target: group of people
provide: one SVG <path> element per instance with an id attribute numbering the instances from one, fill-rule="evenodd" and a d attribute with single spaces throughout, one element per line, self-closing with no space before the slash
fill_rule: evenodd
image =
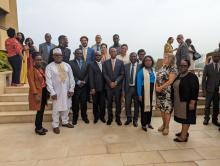
<path id="1" fill-rule="evenodd" d="M 196 124 L 196 111 L 199 89 L 199 82 L 197 77 L 194 73 L 194 68 L 192 62 L 195 49 L 191 44 L 184 41 L 183 35 L 177 35 L 177 41 L 179 45 L 178 49 L 173 49 L 172 44 L 174 40 L 171 36 L 164 47 L 163 65 L 156 74 L 154 70 L 154 60 L 152 56 L 146 54 L 145 49 L 140 49 L 136 52 L 132 52 L 128 54 L 128 44 L 120 44 L 120 37 L 116 33 L 113 37 L 113 45 L 108 49 L 107 44 L 103 43 L 100 34 L 95 37 L 96 44 L 91 47 L 88 46 L 88 37 L 83 35 L 80 39 L 81 44 L 74 52 L 74 59 L 70 61 L 71 51 L 68 47 L 68 38 L 64 35 L 59 36 L 58 40 L 59 44 L 58 47 L 51 43 L 51 36 L 49 33 L 45 34 L 45 43 L 39 45 L 39 52 L 33 44 L 33 40 L 29 39 L 23 47 L 21 40 L 25 39 L 21 32 L 16 34 L 14 29 L 9 28 L 7 32 L 9 37 L 6 41 L 6 48 L 8 52 L 8 59 L 13 69 L 13 73 L 12 86 L 18 86 L 23 77 L 22 74 L 23 64 L 27 62 L 24 66 L 28 66 L 27 78 L 30 87 L 29 94 L 29 102 L 30 110 L 37 110 L 35 125 L 35 132 L 40 135 L 45 135 L 47 131 L 42 125 L 44 110 L 48 99 L 51 97 L 53 105 L 52 110 L 52 127 L 55 134 L 60 134 L 60 116 L 61 118 L 63 127 L 72 128 L 77 124 L 80 110 L 82 119 L 87 125 L 89 122 L 87 111 L 87 102 L 90 102 L 92 96 L 94 123 L 101 121 L 107 125 L 111 125 L 115 116 L 115 122 L 120 126 L 122 125 L 121 118 L 121 111 L 124 106 L 127 118 L 124 125 L 128 125 L 132 122 L 134 127 L 138 127 L 138 122 L 139 112 L 141 112 L 141 124 L 143 131 L 147 131 L 147 128 L 153 129 L 151 122 L 152 112 L 153 108 L 157 108 L 161 111 L 162 125 L 157 129 L 164 135 L 168 135 L 171 116 L 174 109 L 174 118 L 178 123 L 182 123 L 182 128 L 180 132 L 176 134 L 175 142 L 187 142 L 189 135 L 188 131 L 191 124 Z M 69 113 L 72 108 L 72 122 L 69 121 Z M 115 115 L 113 113 L 113 100 L 115 104 Z M 107 116 L 105 115 L 107 106 Z M 134 108 L 133 115 L 131 109 Z M 173 54 L 176 50 L 176 55 Z M 213 58 L 214 63 L 216 58 Z M 134 102 L 134 107 L 131 106 Z"/>

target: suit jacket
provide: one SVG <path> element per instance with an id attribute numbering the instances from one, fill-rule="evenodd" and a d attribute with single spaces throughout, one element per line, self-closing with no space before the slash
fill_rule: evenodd
<path id="1" fill-rule="evenodd" d="M 94 62 L 90 64 L 89 71 L 89 77 L 90 89 L 95 89 L 97 91 L 103 91 L 105 86 L 105 82 L 104 78 L 103 73 L 100 69 L 97 63 L 98 62 Z M 103 64 L 102 66 L 102 71 L 103 69 Z"/>
<path id="2" fill-rule="evenodd" d="M 60 48 L 62 52 L 63 57 L 63 61 L 67 63 L 69 63 L 70 59 L 71 51 L 69 48 L 65 47 L 57 46 L 59 47 L 54 47 L 56 48 Z M 53 48 L 50 52 L 49 61 L 48 59 L 48 64 L 54 61 L 53 58 Z"/>
<path id="3" fill-rule="evenodd" d="M 50 52 L 48 52 L 47 43 L 46 42 L 39 45 L 39 51 L 42 56 L 43 59 L 45 63 L 48 63 L 49 58 L 50 54 Z M 51 49 L 49 50 L 51 50 L 56 47 L 56 45 L 52 43 L 51 44 Z"/>
<path id="4" fill-rule="evenodd" d="M 212 92 L 211 93 L 219 90 L 220 78 L 220 68 L 218 72 L 215 72 L 215 70 L 213 62 L 211 63 L 206 65 L 203 72 L 202 83 L 202 89 L 208 92 Z"/>
<path id="5" fill-rule="evenodd" d="M 76 84 L 75 88 L 80 88 L 78 84 L 79 79 L 80 81 L 84 81 L 86 82 L 85 87 L 88 82 L 88 66 L 83 60 L 83 64 L 81 68 L 81 70 L 76 59 L 73 60 L 72 59 L 69 63 L 72 69 L 74 77 Z"/>
<path id="6" fill-rule="evenodd" d="M 85 59 L 86 64 L 90 64 L 90 63 L 94 62 L 95 53 L 93 49 L 89 47 L 87 49 L 86 61 Z M 83 53 L 83 47 L 81 47 L 82 51 Z"/>
<path id="7" fill-rule="evenodd" d="M 106 89 L 111 89 L 110 84 L 112 82 L 118 81 L 117 82 L 117 87 L 115 88 L 120 88 L 120 89 L 122 88 L 122 84 L 124 77 L 124 65 L 122 61 L 118 59 L 116 59 L 114 71 L 113 72 L 112 66 L 111 59 L 109 59 L 104 62 L 103 70 L 103 74 L 106 82 L 105 88 L 106 86 Z"/>
<path id="8" fill-rule="evenodd" d="M 94 51 L 95 53 L 97 50 L 98 45 L 96 44 L 95 44 L 91 47 Z M 101 43 L 99 46 L 99 52 L 101 52 Z"/>
<path id="9" fill-rule="evenodd" d="M 41 75 L 38 70 L 34 67 L 29 70 L 28 69 L 28 73 L 27 77 L 28 75 L 29 88 L 30 86 L 29 91 L 29 108 L 30 110 L 34 110 L 39 111 L 41 107 L 41 101 L 40 102 L 36 101 L 36 99 L 34 95 L 40 96 L 38 97 L 41 99 L 42 99 L 42 83 L 44 80 L 46 84 L 45 75 L 43 78 Z M 43 74 L 43 69 L 42 72 Z"/>
<path id="10" fill-rule="evenodd" d="M 124 66 L 125 70 L 125 74 L 124 87 L 125 93 L 127 93 L 129 88 L 130 78 L 131 74 L 130 76 L 131 69 L 130 71 L 131 63 L 128 64 L 125 64 L 125 68 Z M 135 78 L 135 88 L 137 85 L 137 74 L 139 70 L 141 67 L 140 63 L 139 65 L 138 63 L 137 66 Z M 136 87 L 135 89 L 137 89 Z"/>
<path id="11" fill-rule="evenodd" d="M 177 68 L 179 68 L 181 60 L 184 59 L 188 59 L 189 61 L 189 56 L 188 47 L 186 43 L 182 43 L 184 44 L 181 44 L 177 50 L 176 55 L 176 62 Z"/>

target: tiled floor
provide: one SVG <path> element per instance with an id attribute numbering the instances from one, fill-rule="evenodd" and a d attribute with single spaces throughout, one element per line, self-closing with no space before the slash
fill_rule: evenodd
<path id="1" fill-rule="evenodd" d="M 220 133 L 215 126 L 211 125 L 205 126 L 202 125 L 202 117 L 198 117 L 197 125 L 190 128 L 190 137 L 188 143 L 177 143 L 173 142 L 175 132 L 179 131 L 181 126 L 172 120 L 170 130 L 170 134 L 167 136 L 162 136 L 162 134 L 157 132 L 157 128 L 161 125 L 161 118 L 154 118 L 152 123 L 155 128 L 154 130 L 148 130 L 148 133 L 142 131 L 140 127 L 134 129 L 133 125 L 118 127 L 114 122 L 112 126 L 107 126 L 100 122 L 95 125 L 91 123 L 87 125 L 80 121 L 78 125 L 73 129 L 61 128 L 61 135 L 55 135 L 51 130 L 50 123 L 46 123 L 45 126 L 49 129 L 49 133 L 45 136 L 41 136 L 35 135 L 33 128 L 34 124 L 4 124 L 0 125 L 0 166 L 197 166 L 220 166 Z"/>

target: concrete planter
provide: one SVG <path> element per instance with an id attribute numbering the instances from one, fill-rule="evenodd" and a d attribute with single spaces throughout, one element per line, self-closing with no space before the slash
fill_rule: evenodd
<path id="1" fill-rule="evenodd" d="M 12 75 L 12 71 L 7 71 L 3 72 L 0 72 L 0 94 L 4 94 L 4 90 L 6 86 L 10 86 L 11 82 Z"/>

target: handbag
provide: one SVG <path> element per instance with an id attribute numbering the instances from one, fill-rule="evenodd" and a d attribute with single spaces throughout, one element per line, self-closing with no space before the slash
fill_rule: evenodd
<path id="1" fill-rule="evenodd" d="M 193 55 L 193 59 L 194 61 L 200 59 L 202 57 L 201 54 L 197 53 L 196 51 Z"/>

